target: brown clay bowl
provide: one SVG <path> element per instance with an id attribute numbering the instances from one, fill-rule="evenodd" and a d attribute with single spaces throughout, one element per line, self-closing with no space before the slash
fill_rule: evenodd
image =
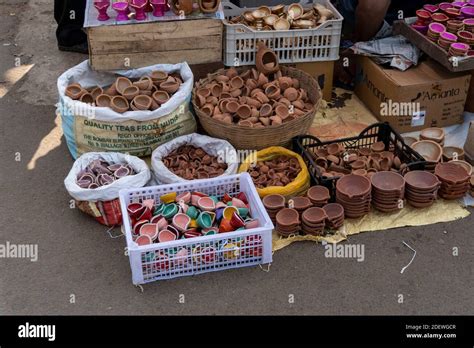
<path id="1" fill-rule="evenodd" d="M 453 160 L 455 156 L 458 160 L 463 160 L 464 158 L 464 151 L 463 149 L 459 147 L 450 146 L 447 146 L 443 147 L 443 160 L 447 162 Z"/>
<path id="2" fill-rule="evenodd" d="M 335 203 L 329 203 L 331 204 L 327 204 L 322 208 L 325 212 L 329 221 L 333 221 L 338 219 L 339 218 L 344 216 L 344 208 L 341 204 Z"/>
<path id="3" fill-rule="evenodd" d="M 469 175 L 472 175 L 473 169 L 471 165 L 467 162 L 461 159 L 457 160 L 452 160 L 448 162 L 451 163 L 458 165 L 462 167 L 467 171 Z"/>
<path id="4" fill-rule="evenodd" d="M 434 174 L 424 171 L 410 171 L 404 175 L 407 188 L 416 190 L 421 191 L 430 191 L 436 189 L 440 185 L 440 181 L 438 179 Z"/>
<path id="5" fill-rule="evenodd" d="M 449 162 L 447 163 L 440 163 L 436 165 L 435 170 L 435 174 L 441 181 L 454 184 L 468 181 L 470 177 L 466 169 L 458 165 Z"/>
<path id="6" fill-rule="evenodd" d="M 269 210 L 273 211 L 274 210 L 278 210 L 285 207 L 285 197 L 281 195 L 276 194 L 272 194 L 272 195 L 265 196 L 263 199 L 263 203 L 266 209 Z"/>
<path id="7" fill-rule="evenodd" d="M 276 217 L 277 225 L 284 228 L 287 227 L 294 227 L 294 226 L 299 224 L 300 223 L 299 216 L 299 212 L 294 209 L 287 208 L 283 208 L 277 213 Z"/>
<path id="8" fill-rule="evenodd" d="M 405 186 L 405 181 L 403 177 L 399 174 L 394 172 L 388 171 L 381 171 L 376 173 L 371 177 L 371 181 L 372 185 L 375 189 L 381 193 L 398 193 L 402 191 Z"/>
<path id="9" fill-rule="evenodd" d="M 431 140 L 421 140 L 416 142 L 411 145 L 412 149 L 419 153 L 424 159 L 428 161 L 439 162 L 442 156 L 442 147 L 438 143 Z"/>
<path id="10" fill-rule="evenodd" d="M 313 186 L 309 188 L 307 192 L 307 196 L 313 203 L 316 202 L 323 202 L 329 200 L 330 196 L 330 194 L 329 189 L 324 186 L 318 185 L 317 186 Z"/>
<path id="11" fill-rule="evenodd" d="M 325 220 L 327 216 L 325 211 L 321 208 L 317 207 L 313 207 L 308 209 L 307 209 L 303 212 L 302 217 L 302 221 L 307 224 L 313 225 L 314 224 L 318 224 L 322 222 L 324 223 L 324 219 Z"/>
<path id="12" fill-rule="evenodd" d="M 289 205 L 291 200 L 293 204 L 293 208 L 299 211 L 305 210 L 313 206 L 313 205 L 310 199 L 306 197 L 293 197 L 295 198 L 291 198 L 288 202 Z"/>
<path id="13" fill-rule="evenodd" d="M 350 198 L 357 197 L 362 197 L 369 193 L 371 189 L 371 184 L 370 180 L 364 177 L 357 175 L 349 174 L 339 179 L 336 184 L 336 188 L 338 192 Z"/>
<path id="14" fill-rule="evenodd" d="M 443 128 L 434 127 L 430 127 L 430 128 L 423 129 L 420 133 L 420 139 L 433 141 L 437 143 L 442 143 L 445 137 L 445 132 Z"/>

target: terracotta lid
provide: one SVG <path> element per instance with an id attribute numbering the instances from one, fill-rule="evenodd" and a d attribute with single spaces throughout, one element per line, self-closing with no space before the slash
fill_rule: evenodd
<path id="1" fill-rule="evenodd" d="M 299 212 L 294 209 L 287 208 L 283 208 L 277 213 L 276 217 L 276 221 L 278 225 L 284 228 L 285 227 L 292 227 L 299 224 Z"/>
<path id="2" fill-rule="evenodd" d="M 320 223 L 326 219 L 327 217 L 325 210 L 321 208 L 317 207 L 314 207 L 307 209 L 303 212 L 302 217 L 303 222 L 306 222 L 310 224 L 316 224 Z"/>
<path id="3" fill-rule="evenodd" d="M 442 147 L 437 143 L 433 141 L 429 140 L 421 140 L 412 144 L 412 149 L 416 151 L 428 161 L 439 162 L 442 156 Z"/>
<path id="4" fill-rule="evenodd" d="M 396 191 L 400 191 L 404 189 L 405 183 L 405 179 L 400 174 L 390 171 L 381 171 L 374 174 L 371 178 L 371 182 L 373 186 L 377 189 L 381 191 L 389 192 Z"/>
<path id="5" fill-rule="evenodd" d="M 455 183 L 460 183 L 469 181 L 470 176 L 466 170 L 466 169 L 458 165 L 448 162 L 450 163 L 438 163 L 435 168 L 435 174 L 442 182 Z"/>
<path id="6" fill-rule="evenodd" d="M 336 189 L 343 194 L 349 197 L 349 198 L 366 195 L 371 189 L 371 184 L 370 180 L 365 177 L 353 174 L 349 174 L 339 179 L 336 184 Z"/>

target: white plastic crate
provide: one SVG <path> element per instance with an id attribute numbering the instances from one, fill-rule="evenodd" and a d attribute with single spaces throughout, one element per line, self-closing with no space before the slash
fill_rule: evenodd
<path id="1" fill-rule="evenodd" d="M 258 42 L 262 41 L 277 54 L 280 63 L 291 63 L 339 60 L 339 48 L 341 36 L 343 17 L 328 0 L 317 0 L 313 1 L 301 1 L 300 3 L 305 8 L 310 6 L 314 3 L 321 3 L 333 11 L 334 17 L 316 28 L 308 29 L 294 29 L 282 31 L 260 31 L 254 30 L 242 24 L 230 24 L 227 20 L 248 10 L 252 10 L 257 8 L 241 8 L 229 2 L 223 2 L 225 19 L 224 24 L 225 28 L 224 51 L 224 65 L 229 66 L 254 65 Z"/>
<path id="2" fill-rule="evenodd" d="M 132 275 L 133 284 L 141 284 L 154 281 L 209 272 L 268 263 L 272 262 L 272 231 L 274 227 L 260 199 L 249 173 L 172 184 L 120 191 L 120 201 Z M 127 211 L 127 207 L 130 203 L 142 201 L 146 199 L 154 199 L 157 205 L 160 201 L 160 196 L 170 192 L 182 193 L 186 191 L 199 191 L 209 195 L 221 197 L 226 193 L 232 195 L 243 191 L 246 195 L 249 203 L 249 209 L 251 217 L 259 220 L 260 224 L 258 228 L 179 240 L 142 246 L 138 246 L 132 239 L 131 224 Z M 184 248 L 188 255 L 176 256 L 176 253 Z"/>

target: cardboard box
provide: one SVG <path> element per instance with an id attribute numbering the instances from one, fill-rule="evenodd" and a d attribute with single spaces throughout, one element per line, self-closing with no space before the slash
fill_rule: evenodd
<path id="1" fill-rule="evenodd" d="M 471 77 L 470 73 L 451 73 L 437 63 L 431 60 L 422 63 L 403 72 L 396 69 L 387 69 L 380 66 L 367 57 L 360 57 L 359 62 L 355 93 L 360 98 L 379 120 L 389 122 L 392 127 L 400 133 L 420 130 L 427 127 L 443 127 L 455 124 L 462 123 L 464 107 L 466 102 Z"/>
<path id="2" fill-rule="evenodd" d="M 474 111 L 474 70 L 471 70 L 471 81 L 467 99 L 465 107 L 465 111 L 473 113 Z"/>
<path id="3" fill-rule="evenodd" d="M 315 78 L 319 85 L 321 89 L 322 95 L 324 100 L 329 101 L 331 100 L 332 96 L 334 69 L 335 61 L 326 61 L 322 62 L 297 63 L 293 64 L 283 64 L 285 65 L 296 68 L 305 72 L 309 74 Z"/>

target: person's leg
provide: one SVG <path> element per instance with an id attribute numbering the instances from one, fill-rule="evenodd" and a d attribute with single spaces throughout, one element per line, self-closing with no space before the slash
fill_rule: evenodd
<path id="1" fill-rule="evenodd" d="M 335 3 L 336 8 L 340 12 L 344 19 L 343 24 L 343 29 L 342 33 L 343 37 L 343 40 L 351 40 L 351 37 L 355 29 L 355 12 L 358 4 L 358 0 L 337 0 Z"/>
<path id="2" fill-rule="evenodd" d="M 59 50 L 73 51 L 87 53 L 87 35 L 82 29 L 84 21 L 86 2 L 86 0 L 54 0 L 54 16 L 58 26 L 56 32 Z"/>

